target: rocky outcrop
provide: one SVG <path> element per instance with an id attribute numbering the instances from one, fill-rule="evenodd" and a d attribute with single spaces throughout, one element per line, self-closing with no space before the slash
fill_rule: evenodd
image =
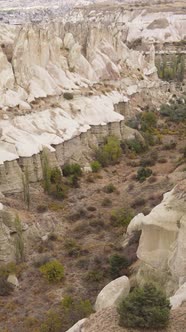
<path id="1" fill-rule="evenodd" d="M 98 311 L 105 308 L 113 306 L 117 306 L 119 302 L 129 294 L 130 288 L 130 283 L 129 279 L 125 276 L 116 279 L 112 281 L 104 287 L 98 295 L 96 301 L 95 306 L 95 310 Z"/>
<path id="2" fill-rule="evenodd" d="M 51 148 L 47 150 L 47 155 L 50 167 L 62 166 L 66 163 L 73 162 L 77 162 L 83 165 L 92 159 L 93 149 L 105 140 L 103 139 L 109 135 L 116 135 L 120 139 L 126 140 L 127 139 L 136 137 L 139 134 L 134 130 L 125 126 L 124 122 L 122 119 L 121 121 L 100 125 L 93 126 L 85 132 L 66 141 L 58 144 L 53 144 Z M 42 179 L 42 153 L 38 153 L 27 157 L 23 157 L 19 158 L 18 155 L 16 160 L 5 162 L 0 166 L 0 190 L 5 193 L 18 192 L 23 190 L 23 180 L 22 173 L 27 169 L 29 176 L 29 182 L 36 182 Z"/>
<path id="3" fill-rule="evenodd" d="M 176 292 L 171 298 L 170 296 L 171 309 L 173 310 L 179 307 L 185 302 L 186 302 L 186 283 L 184 283 Z"/>
<path id="4" fill-rule="evenodd" d="M 0 204 L 0 264 L 1 262 L 14 261 L 15 259 L 15 247 L 14 242 L 11 236 L 11 233 L 15 231 L 13 227 L 13 224 L 12 215 L 5 210 L 2 204 Z"/>
<path id="5" fill-rule="evenodd" d="M 186 275 L 186 250 L 185 246 L 186 226 L 186 182 L 185 180 L 180 183 L 169 193 L 165 194 L 162 203 L 154 208 L 149 215 L 145 216 L 141 214 L 134 218 L 131 222 L 128 228 L 128 234 L 137 230 L 142 230 L 137 255 L 141 262 L 141 269 L 139 273 L 139 278 L 145 278 L 145 275 L 149 274 L 154 275 L 165 283 L 166 288 L 169 293 L 173 293 L 178 287 L 184 284 Z"/>

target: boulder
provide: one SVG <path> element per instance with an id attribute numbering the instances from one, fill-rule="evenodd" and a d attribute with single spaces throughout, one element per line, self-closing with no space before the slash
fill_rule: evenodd
<path id="1" fill-rule="evenodd" d="M 19 287 L 19 282 L 15 274 L 10 274 L 7 279 L 8 282 L 16 287 Z"/>
<path id="2" fill-rule="evenodd" d="M 83 332 L 83 328 L 82 330 L 84 324 L 87 319 L 85 318 L 79 321 L 69 329 L 65 332 Z"/>
<path id="3" fill-rule="evenodd" d="M 96 301 L 95 306 L 95 310 L 97 311 L 108 307 L 115 306 L 119 303 L 121 299 L 125 298 L 129 294 L 130 288 L 130 282 L 129 280 L 125 275 L 114 280 L 105 286 L 98 295 Z"/>
<path id="4" fill-rule="evenodd" d="M 170 301 L 172 308 L 171 308 L 172 310 L 176 309 L 181 306 L 183 302 L 186 302 L 186 281 L 176 292 L 171 298 L 170 296 Z"/>
<path id="5" fill-rule="evenodd" d="M 66 33 L 64 39 L 64 47 L 68 50 L 72 50 L 70 49 L 74 46 L 75 42 L 73 35 L 70 33 Z"/>

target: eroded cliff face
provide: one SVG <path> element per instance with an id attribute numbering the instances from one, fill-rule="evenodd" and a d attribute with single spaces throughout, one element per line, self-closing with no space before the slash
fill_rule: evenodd
<path id="1" fill-rule="evenodd" d="M 157 79 L 157 71 L 155 65 L 155 49 L 153 42 L 159 42 L 168 40 L 165 34 L 173 30 L 178 32 L 171 35 L 174 41 L 184 39 L 184 18 L 178 13 L 171 19 L 170 11 L 165 25 L 164 11 L 160 12 L 161 22 L 156 22 L 157 11 L 151 11 L 149 7 L 137 8 L 108 5 L 106 11 L 104 6 L 92 8 L 77 8 L 62 19 L 52 23 L 13 25 L 1 24 L 0 37 L 0 138 L 1 190 L 5 190 L 5 183 L 15 166 L 16 174 L 21 174 L 18 165 L 23 161 L 16 161 L 20 158 L 33 158 L 36 171 L 30 173 L 30 179 L 41 179 L 41 172 L 38 154 L 46 147 L 56 155 L 57 146 L 68 140 L 76 140 L 80 134 L 88 131 L 91 126 L 100 126 L 112 123 L 119 123 L 125 118 L 116 112 L 118 103 L 124 102 L 129 104 L 133 97 L 141 94 L 144 103 L 147 97 L 149 102 L 156 105 L 162 101 L 166 101 L 170 97 L 166 92 L 169 86 Z M 136 36 L 140 36 L 139 28 L 143 36 L 143 43 L 148 51 L 148 57 L 144 53 L 144 48 L 138 51 L 126 46 L 135 41 Z M 13 188 L 20 188 L 19 175 L 11 186 Z M 70 92 L 72 100 L 66 100 L 63 96 L 65 92 Z M 67 161 L 67 157 L 57 156 L 61 164 Z M 72 151 L 71 159 L 75 158 Z M 145 33 L 148 29 L 150 34 Z M 8 179 L 9 184 L 13 181 Z M 32 175 L 36 172 L 37 176 Z"/>
<path id="2" fill-rule="evenodd" d="M 53 164 L 61 165 L 70 160 L 82 159 L 82 150 L 87 149 L 85 155 L 89 153 L 89 137 L 87 139 L 88 143 L 78 143 L 79 148 L 75 158 L 72 141 L 81 142 L 81 136 L 87 132 L 87 137 L 92 126 L 100 126 L 100 137 L 113 131 L 111 129 L 101 130 L 105 126 L 109 128 L 113 126 L 119 127 L 115 130 L 118 137 L 122 136 L 120 132 L 120 124 L 124 117 L 116 112 L 116 106 L 120 103 L 128 103 L 131 97 L 137 93 L 142 93 L 146 89 L 151 96 L 153 92 L 152 87 L 157 91 L 152 99 L 158 100 L 157 95 L 162 96 L 167 86 L 157 79 L 156 69 L 154 61 L 154 46 L 150 46 L 150 54 L 148 62 L 142 52 L 130 50 L 123 42 L 116 23 L 117 34 L 114 29 L 107 29 L 107 25 L 95 27 L 89 26 L 83 33 L 86 37 L 86 46 L 81 39 L 81 33 L 74 32 L 75 28 L 79 29 L 78 23 L 74 25 L 72 30 L 68 29 L 68 23 L 57 22 L 40 25 L 29 24 L 21 26 L 13 26 L 3 25 L 0 34 L 1 46 L 0 50 L 1 62 L 0 68 L 1 72 L 0 79 L 0 129 L 0 163 L 1 172 L 0 189 L 4 192 L 18 190 L 22 187 L 21 180 L 21 167 L 23 170 L 24 158 L 32 158 L 28 163 L 33 165 L 30 174 L 30 181 L 40 180 L 42 176 L 41 164 L 39 155 L 44 148 L 48 148 L 54 160 Z M 63 143 L 69 141 L 70 149 L 60 148 Z M 70 98 L 63 98 L 64 92 L 71 92 Z M 41 105 L 38 109 L 37 104 Z"/>

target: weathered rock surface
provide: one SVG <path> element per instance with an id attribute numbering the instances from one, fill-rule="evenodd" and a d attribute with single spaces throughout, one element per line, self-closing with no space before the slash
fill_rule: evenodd
<path id="1" fill-rule="evenodd" d="M 122 276 L 112 281 L 104 287 L 100 293 L 98 294 L 95 305 L 95 310 L 98 311 L 105 308 L 113 306 L 117 306 L 117 305 L 121 299 L 126 297 L 129 293 L 130 289 L 130 283 L 129 279 L 125 276 Z"/>
<path id="2" fill-rule="evenodd" d="M 7 281 L 16 287 L 20 286 L 19 285 L 19 282 L 15 274 L 10 274 L 7 279 Z"/>
<path id="3" fill-rule="evenodd" d="M 2 204 L 0 202 L 0 262 L 14 261 L 15 257 L 15 249 L 14 242 L 11 236 L 11 232 L 12 216 L 6 211 L 5 210 Z"/>
<path id="4" fill-rule="evenodd" d="M 170 296 L 170 302 L 172 307 L 170 308 L 173 310 L 181 306 L 182 304 L 182 303 L 186 302 L 186 283 L 184 283 L 176 292 L 171 298 Z"/>
<path id="5" fill-rule="evenodd" d="M 186 179 L 180 183 L 170 192 L 164 195 L 163 202 L 154 208 L 148 216 L 143 216 L 141 213 L 132 220 L 128 228 L 129 234 L 133 231 L 141 229 L 142 233 L 137 253 L 138 257 L 142 263 L 142 268 L 144 275 L 147 270 L 152 273 L 156 273 L 157 277 L 161 275 L 162 280 L 165 279 L 164 281 L 169 291 L 177 289 L 179 286 L 184 284 L 186 276 L 186 249 L 185 245 L 186 229 Z"/>

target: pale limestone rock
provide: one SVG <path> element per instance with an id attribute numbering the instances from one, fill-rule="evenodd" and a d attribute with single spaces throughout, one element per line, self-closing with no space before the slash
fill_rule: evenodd
<path id="1" fill-rule="evenodd" d="M 0 46 L 0 90 L 5 89 L 12 89 L 14 85 L 14 76 L 11 64 L 8 61 Z"/>
<path id="2" fill-rule="evenodd" d="M 75 45 L 75 41 L 73 35 L 70 33 L 66 33 L 64 39 L 64 46 L 67 50 L 71 50 L 74 45 Z"/>
<path id="3" fill-rule="evenodd" d="M 143 223 L 145 215 L 144 217 L 143 213 L 140 213 L 132 219 L 127 229 L 127 234 L 130 235 L 134 232 L 137 231 L 141 230 L 142 228 Z"/>
<path id="4" fill-rule="evenodd" d="M 116 306 L 120 301 L 121 299 L 125 298 L 129 294 L 130 288 L 130 283 L 129 279 L 125 276 L 116 279 L 111 282 L 105 286 L 99 294 L 98 294 L 95 305 L 95 310 L 98 311 L 105 308 L 112 306 Z"/>
<path id="5" fill-rule="evenodd" d="M 9 262 L 14 261 L 15 257 L 15 249 L 13 240 L 11 238 L 11 231 L 8 226 L 8 223 L 7 225 L 5 224 L 11 216 L 8 212 L 5 211 L 2 204 L 0 204 L 0 262 L 6 263 Z M 6 212 L 6 216 L 5 217 L 5 212 Z"/>
<path id="6" fill-rule="evenodd" d="M 70 69 L 75 70 L 75 72 L 86 78 L 91 81 L 97 81 L 98 78 L 97 77 L 93 69 L 90 64 L 87 60 L 81 53 L 81 46 L 77 43 L 75 44 L 74 44 L 69 53 L 68 60 Z"/>
<path id="7" fill-rule="evenodd" d="M 84 332 L 83 326 L 85 322 L 87 319 L 85 318 L 81 320 L 76 323 L 76 324 L 66 331 L 67 332 Z"/>
<path id="8" fill-rule="evenodd" d="M 106 54 L 100 53 L 102 52 L 98 49 L 93 52 L 91 61 L 90 62 L 98 78 L 103 80 L 110 79 L 115 80 L 119 78 L 120 76 L 120 72 L 118 66 L 113 62 L 110 59 Z"/>
<path id="9" fill-rule="evenodd" d="M 179 184 L 170 192 L 164 195 L 163 201 L 151 211 L 150 215 L 144 216 L 141 214 L 134 218 L 128 226 L 128 232 L 130 235 L 132 231 L 142 230 L 142 234 L 140 240 L 137 255 L 143 264 L 142 267 L 144 271 L 152 270 L 157 274 L 170 276 L 166 281 L 172 283 L 173 288 L 183 284 L 185 282 L 186 270 L 186 248 L 185 244 L 186 230 L 186 206 L 185 202 L 186 196 L 186 179 Z"/>
<path id="10" fill-rule="evenodd" d="M 19 105 L 19 109 L 22 110 L 31 110 L 31 106 L 26 102 L 22 101 L 20 101 Z"/>
<path id="11" fill-rule="evenodd" d="M 7 281 L 16 287 L 19 287 L 19 282 L 15 274 L 10 274 L 7 279 Z"/>
<path id="12" fill-rule="evenodd" d="M 182 305 L 182 303 L 186 302 L 186 283 L 184 283 L 176 292 L 173 296 L 170 297 L 170 303 L 172 307 L 171 308 L 172 310 L 176 309 Z"/>

